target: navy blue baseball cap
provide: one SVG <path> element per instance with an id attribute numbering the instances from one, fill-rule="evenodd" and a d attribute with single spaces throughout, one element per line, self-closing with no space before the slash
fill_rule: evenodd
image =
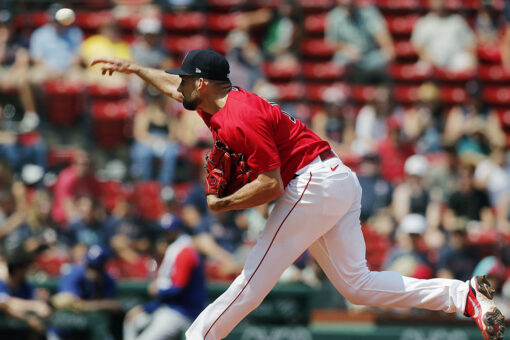
<path id="1" fill-rule="evenodd" d="M 105 247 L 95 244 L 97 245 L 92 245 L 88 250 L 85 257 L 86 259 L 86 264 L 90 267 L 97 268 L 99 269 L 104 267 L 109 258 L 109 252 Z"/>
<path id="2" fill-rule="evenodd" d="M 163 231 L 169 232 L 176 231 L 180 231 L 184 230 L 184 224 L 182 220 L 178 217 L 172 214 L 168 213 L 166 213 L 161 217 L 160 222 L 160 226 Z"/>
<path id="3" fill-rule="evenodd" d="M 229 80 L 228 76 L 230 72 L 229 64 L 225 57 L 219 53 L 211 49 L 198 49 L 196 50 L 192 50 L 187 53 L 180 67 L 174 69 L 166 70 L 167 73 L 182 76 L 196 76 L 213 80 Z"/>

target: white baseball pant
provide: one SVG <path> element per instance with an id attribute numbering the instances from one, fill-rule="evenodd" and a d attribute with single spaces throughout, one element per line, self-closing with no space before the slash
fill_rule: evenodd
<path id="1" fill-rule="evenodd" d="M 249 254 L 243 270 L 226 291 L 205 309 L 186 332 L 186 340 L 213 340 L 225 338 L 243 318 L 258 306 L 276 283 L 284 270 L 298 258 L 308 248 L 316 260 L 339 292 L 352 303 L 384 307 L 418 308 L 463 313 L 469 288 L 468 283 L 456 280 L 442 279 L 421 280 L 402 276 L 394 272 L 375 272 L 368 269 L 365 258 L 366 250 L 359 220 L 361 201 L 361 188 L 355 174 L 336 157 L 323 161 L 317 158 L 298 172 L 298 177 L 290 182 L 283 194 L 277 201 L 261 236 Z"/>

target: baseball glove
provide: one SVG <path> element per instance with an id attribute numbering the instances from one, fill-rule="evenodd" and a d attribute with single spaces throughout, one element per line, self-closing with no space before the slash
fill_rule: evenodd
<path id="1" fill-rule="evenodd" d="M 238 190 L 243 186 L 257 177 L 251 172 L 243 154 L 232 152 L 222 141 L 216 141 L 211 151 L 206 156 L 206 167 L 207 171 L 206 182 L 206 195 L 214 194 L 220 197 L 228 196 Z"/>

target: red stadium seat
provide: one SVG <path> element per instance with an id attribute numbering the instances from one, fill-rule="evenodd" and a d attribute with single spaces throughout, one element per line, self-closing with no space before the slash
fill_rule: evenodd
<path id="1" fill-rule="evenodd" d="M 501 124 L 503 128 L 509 128 L 510 126 L 510 109 L 500 109 L 502 110 L 497 110 L 496 112 L 498 116 L 500 123 Z"/>
<path id="2" fill-rule="evenodd" d="M 439 68 L 435 68 L 434 71 L 434 78 L 439 81 L 448 82 L 457 82 L 464 83 L 476 77 L 476 73 L 475 71 L 471 71 L 453 72 L 443 69 Z"/>
<path id="3" fill-rule="evenodd" d="M 92 103 L 91 108 L 91 113 L 93 121 L 93 130 L 96 143 L 103 148 L 110 149 L 116 148 L 124 144 L 127 138 L 130 133 L 129 129 L 128 120 L 132 115 L 131 106 L 128 100 L 115 101 L 97 101 Z"/>
<path id="4" fill-rule="evenodd" d="M 306 57 L 315 57 L 330 58 L 333 56 L 334 52 L 333 46 L 328 42 L 322 38 L 311 38 L 313 39 L 308 39 L 304 41 L 301 45 L 301 50 L 302 54 Z"/>
<path id="5" fill-rule="evenodd" d="M 48 165 L 50 168 L 59 167 L 65 167 L 71 164 L 75 157 L 75 156 L 79 151 L 79 149 L 75 147 L 65 146 L 52 146 L 49 151 L 48 156 Z"/>
<path id="6" fill-rule="evenodd" d="M 299 0 L 299 4 L 302 9 L 307 13 L 311 11 L 319 12 L 323 12 L 328 10 L 332 8 L 335 4 L 335 0 Z"/>
<path id="7" fill-rule="evenodd" d="M 465 89 L 466 88 L 462 87 L 442 86 L 440 89 L 441 97 L 442 101 L 448 104 L 458 104 L 465 103 L 467 99 L 467 94 Z"/>
<path id="8" fill-rule="evenodd" d="M 387 16 L 386 19 L 389 30 L 391 34 L 396 35 L 410 35 L 415 25 L 420 16 L 412 14 L 414 15 L 402 16 Z"/>
<path id="9" fill-rule="evenodd" d="M 148 221 L 155 221 L 159 220 L 163 213 L 163 204 L 162 200 L 160 196 L 161 187 L 158 181 L 141 181 L 136 184 L 134 188 L 133 197 L 133 202 L 139 213 L 141 218 Z"/>
<path id="10" fill-rule="evenodd" d="M 280 101 L 293 101 L 302 100 L 306 95 L 306 88 L 303 83 L 297 82 L 289 82 L 282 84 L 276 85 L 278 89 L 278 97 Z"/>
<path id="11" fill-rule="evenodd" d="M 505 68 L 500 65 L 480 65 L 479 70 L 479 76 L 482 81 L 493 82 L 510 82 L 510 68 Z"/>
<path id="12" fill-rule="evenodd" d="M 228 47 L 228 43 L 226 38 L 224 37 L 212 37 L 210 40 L 211 48 L 220 53 L 225 54 L 226 54 Z"/>
<path id="13" fill-rule="evenodd" d="M 392 245 L 388 237 L 383 235 L 380 235 L 375 229 L 368 226 L 362 226 L 362 230 L 366 245 L 366 254 L 367 264 L 371 270 L 381 270 L 387 253 L 390 249 Z"/>
<path id="14" fill-rule="evenodd" d="M 92 30 L 96 30 L 108 23 L 112 22 L 113 18 L 111 11 L 107 10 L 102 11 L 78 12 L 76 14 L 76 25 L 84 29 Z"/>
<path id="15" fill-rule="evenodd" d="M 406 59 L 413 59 L 417 58 L 417 55 L 415 50 L 414 47 L 411 42 L 406 40 L 407 41 L 399 41 L 395 42 L 395 51 L 397 58 Z"/>
<path id="16" fill-rule="evenodd" d="M 32 11 L 32 12 L 20 14 L 15 17 L 14 22 L 15 27 L 19 28 L 24 28 L 29 27 L 34 28 L 45 25 L 46 23 L 50 22 L 50 18 L 47 11 Z"/>
<path id="17" fill-rule="evenodd" d="M 127 98 L 129 95 L 127 86 L 115 87 L 103 86 L 99 84 L 93 84 L 89 85 L 87 89 L 90 96 L 95 100 L 110 100 Z"/>
<path id="18" fill-rule="evenodd" d="M 306 78 L 312 80 L 336 80 L 342 77 L 345 73 L 345 68 L 332 61 L 327 62 L 307 62 L 303 64 L 303 73 Z"/>
<path id="19" fill-rule="evenodd" d="M 386 11 L 390 10 L 409 11 L 417 11 L 421 9 L 421 0 L 377 0 L 377 6 L 381 8 L 381 10 Z"/>
<path id="20" fill-rule="evenodd" d="M 317 102 L 327 102 L 331 103 L 336 102 L 343 101 L 350 96 L 350 90 L 346 84 L 342 83 L 336 83 L 331 85 L 321 84 L 310 84 L 308 87 L 308 97 L 310 101 Z"/>
<path id="21" fill-rule="evenodd" d="M 141 13 L 135 13 L 137 14 L 132 14 L 118 18 L 117 21 L 119 26 L 124 29 L 129 30 L 135 30 L 140 20 L 147 16 Z"/>
<path id="22" fill-rule="evenodd" d="M 282 63 L 268 62 L 264 63 L 262 68 L 265 75 L 270 79 L 277 79 L 281 80 L 293 78 L 299 74 L 301 69 L 300 65 L 295 63 L 290 65 L 282 65 Z"/>
<path id="23" fill-rule="evenodd" d="M 304 23 L 305 30 L 309 33 L 322 34 L 324 33 L 326 24 L 326 18 L 327 14 L 325 13 L 321 13 L 317 14 L 313 14 L 306 16 Z"/>
<path id="24" fill-rule="evenodd" d="M 236 13 L 223 13 L 219 14 L 215 13 L 210 13 L 207 18 L 207 25 L 210 31 L 221 32 L 225 33 L 231 31 L 237 27 L 237 21 L 240 15 Z"/>
<path id="25" fill-rule="evenodd" d="M 206 24 L 207 20 L 206 15 L 200 12 L 185 12 L 183 13 L 179 12 L 177 13 L 166 13 L 163 18 L 163 25 L 165 29 L 176 31 L 185 31 L 200 30 L 204 28 Z"/>
<path id="26" fill-rule="evenodd" d="M 418 86 L 396 86 L 393 91 L 393 94 L 396 101 L 401 103 L 408 104 L 414 103 L 418 98 Z"/>
<path id="27" fill-rule="evenodd" d="M 209 40 L 206 36 L 199 34 L 194 35 L 176 36 L 171 36 L 166 39 L 165 42 L 167 49 L 176 54 L 181 54 L 193 49 L 203 49 L 209 47 Z"/>
<path id="28" fill-rule="evenodd" d="M 351 90 L 351 96 L 354 101 L 363 103 L 368 102 L 374 99 L 375 98 L 376 90 L 377 90 L 376 86 L 356 85 L 358 86 L 353 86 Z"/>
<path id="29" fill-rule="evenodd" d="M 409 64 L 393 64 L 390 68 L 390 76 L 396 80 L 403 81 L 412 81 L 421 82 L 425 80 L 430 77 L 431 73 L 430 71 L 420 67 L 415 63 Z"/>
<path id="30" fill-rule="evenodd" d="M 207 0 L 207 5 L 210 7 L 227 10 L 227 9 L 231 9 L 238 6 L 242 5 L 244 2 L 244 0 Z"/>
<path id="31" fill-rule="evenodd" d="M 491 104 L 502 105 L 510 105 L 510 89 L 505 87 L 489 86 L 488 86 L 484 88 L 483 93 L 484 100 Z"/>
<path id="32" fill-rule="evenodd" d="M 84 85 L 80 83 L 72 83 L 58 80 L 60 81 L 48 81 L 43 84 L 43 88 L 45 95 L 45 100 L 48 119 L 52 124 L 64 126 L 74 124 L 83 112 L 84 106 Z"/>
<path id="33" fill-rule="evenodd" d="M 501 63 L 501 53 L 500 46 L 498 45 L 487 45 L 483 46 L 479 45 L 477 48 L 477 54 L 480 61 L 486 63 L 497 63 L 497 64 Z"/>

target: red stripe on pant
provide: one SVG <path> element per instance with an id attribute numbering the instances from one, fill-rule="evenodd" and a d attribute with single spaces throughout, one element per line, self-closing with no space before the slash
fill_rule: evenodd
<path id="1" fill-rule="evenodd" d="M 312 174 L 310 171 L 310 177 L 299 199 L 295 203 L 287 214 L 278 228 L 269 245 L 261 260 L 257 266 L 255 270 L 246 283 L 242 289 L 234 299 L 227 307 L 218 317 L 213 323 L 205 334 L 204 339 L 206 339 L 209 333 L 213 327 L 221 317 L 235 302 L 243 292 L 246 288 L 260 267 L 265 258 L 272 246 L 281 228 L 294 209 L 301 200 L 312 178 Z"/>

